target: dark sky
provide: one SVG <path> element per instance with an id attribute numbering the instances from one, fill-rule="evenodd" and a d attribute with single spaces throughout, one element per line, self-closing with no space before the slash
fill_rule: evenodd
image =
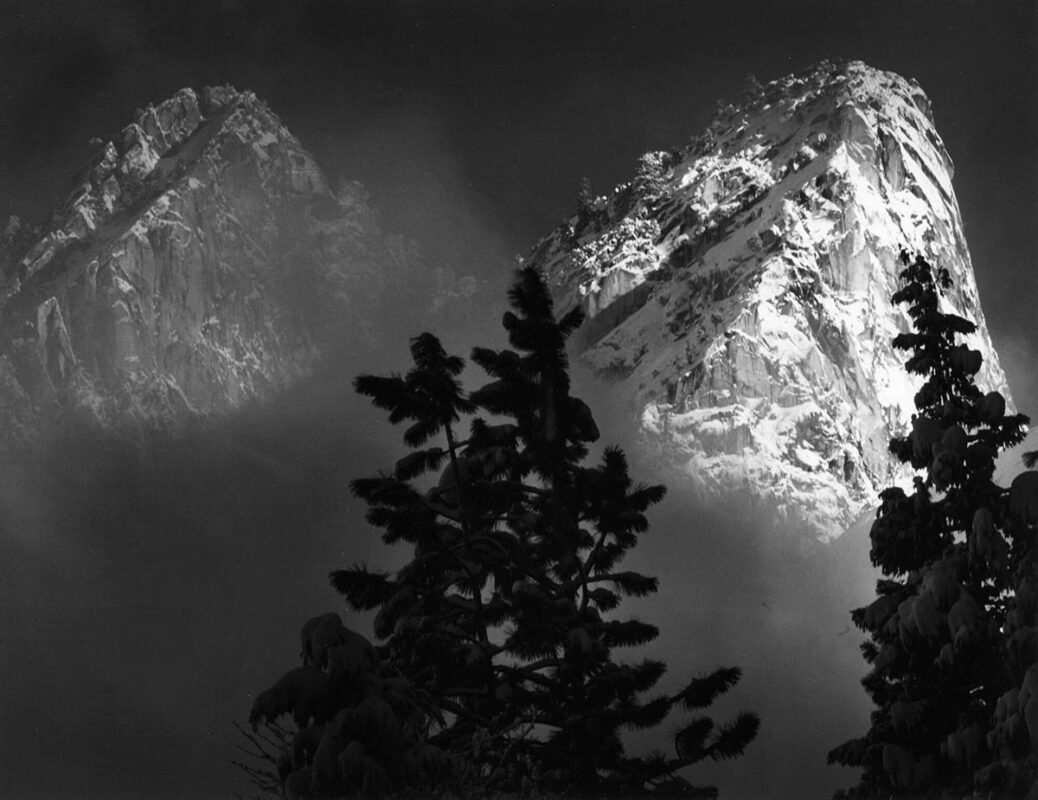
<path id="1" fill-rule="evenodd" d="M 1035 329 L 1029 301 L 1038 289 L 1038 243 L 1031 226 L 1038 213 L 1038 15 L 1033 2 L 962 0 L 744 2 L 739 4 L 671 2 L 360 0 L 166 2 L 162 0 L 4 0 L 0 42 L 0 212 L 41 216 L 66 192 L 69 173 L 87 157 L 89 137 L 115 134 L 136 107 L 161 99 L 181 86 L 226 82 L 258 92 L 331 171 L 366 182 L 394 226 L 421 239 L 430 255 L 499 270 L 493 256 L 521 254 L 571 210 L 582 175 L 603 191 L 630 176 L 635 158 L 647 150 L 683 144 L 709 121 L 716 99 L 738 97 L 748 72 L 766 81 L 826 57 L 850 57 L 918 79 L 933 101 L 938 127 L 957 165 L 956 185 L 985 306 L 999 337 L 1026 336 Z"/>
<path id="2" fill-rule="evenodd" d="M 1038 293 L 1038 239 L 1031 230 L 1038 213 L 1038 12 L 1029 0 L 816 1 L 719 3 L 504 0 L 347 0 L 166 2 L 161 0 L 1 0 L 0 212 L 38 218 L 66 194 L 69 174 L 87 158 L 90 137 L 114 135 L 135 109 L 183 87 L 228 82 L 263 96 L 330 172 L 366 182 L 393 227 L 419 239 L 430 257 L 496 276 L 572 209 L 579 180 L 586 175 L 601 192 L 629 177 L 641 152 L 682 144 L 708 123 L 717 99 L 738 97 L 748 72 L 766 81 L 827 57 L 850 57 L 918 79 L 933 101 L 938 127 L 956 164 L 955 182 L 989 325 L 1020 397 L 1038 393 L 1027 342 L 1036 330 L 1031 301 Z"/>
<path id="3" fill-rule="evenodd" d="M 717 99 L 738 97 L 749 72 L 767 81 L 826 57 L 850 57 L 918 79 L 932 100 L 939 130 L 956 164 L 955 183 L 989 326 L 1022 410 L 1038 412 L 1034 354 L 1038 292 L 1038 13 L 1033 2 L 585 2 L 351 2 L 0 0 L 0 211 L 39 220 L 64 196 L 93 136 L 113 136 L 137 108 L 183 87 L 228 82 L 261 95 L 332 174 L 365 182 L 383 213 L 385 227 L 415 237 L 431 259 L 504 285 L 513 256 L 524 253 L 571 210 L 583 175 L 600 191 L 627 178 L 640 152 L 683 144 L 709 121 Z M 245 715 L 250 695 L 292 664 L 298 623 L 338 602 L 323 583 L 326 570 L 370 554 L 357 507 L 335 500 L 342 466 L 390 459 L 386 436 L 355 432 L 382 429 L 360 404 L 341 405 L 342 374 L 229 428 L 228 438 L 277 454 L 291 469 L 274 477 L 221 444 L 195 442 L 156 464 L 135 464 L 119 451 L 101 459 L 92 445 L 64 454 L 60 502 L 49 486 L 0 474 L 0 527 L 6 537 L 0 596 L 0 675 L 0 797 L 228 797 L 229 719 Z M 804 590 L 819 569 L 724 538 L 688 539 L 687 509 L 672 499 L 644 556 L 671 588 L 655 607 L 682 645 L 668 650 L 684 667 L 709 668 L 728 658 L 748 670 L 737 704 L 761 710 L 767 724 L 754 759 L 716 776 L 733 800 L 751 800 L 801 777 L 820 797 L 846 779 L 819 764 L 819 754 L 856 730 L 866 712 L 852 636 L 841 635 L 849 605 L 867 598 L 860 537 L 839 550 L 827 578 Z M 793 735 L 806 713 L 813 725 Z"/>

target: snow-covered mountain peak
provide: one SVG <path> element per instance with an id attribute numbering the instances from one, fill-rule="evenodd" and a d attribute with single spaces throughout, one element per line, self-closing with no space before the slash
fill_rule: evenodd
<path id="1" fill-rule="evenodd" d="M 265 397 L 309 371 L 320 355 L 335 347 L 363 348 L 409 304 L 435 307 L 474 288 L 445 270 L 426 270 L 413 243 L 384 233 L 362 187 L 345 181 L 333 189 L 315 160 L 275 114 L 254 93 L 220 85 L 198 91 L 188 88 L 141 110 L 114 137 L 94 140 L 95 154 L 76 180 L 66 202 L 39 228 L 11 219 L 0 235 L 0 449 L 31 449 L 39 434 L 57 420 L 80 419 L 106 426 L 169 424 Z"/>
<path id="2" fill-rule="evenodd" d="M 823 540 L 837 536 L 875 501 L 878 490 L 905 476 L 886 451 L 891 433 L 909 424 L 916 382 L 908 377 L 890 339 L 909 325 L 905 314 L 891 305 L 902 247 L 949 268 L 956 285 L 945 301 L 980 326 L 972 344 L 985 354 L 980 383 L 1009 394 L 984 322 L 952 181 L 952 162 L 934 126 L 930 102 L 917 83 L 858 62 L 822 63 L 809 70 L 749 89 L 740 103 L 721 107 L 712 125 L 683 148 L 644 155 L 635 178 L 602 197 L 584 199 L 577 213 L 540 242 L 528 259 L 546 272 L 562 308 L 581 303 L 589 317 L 577 340 L 585 362 L 611 380 L 639 426 L 645 446 L 707 496 L 738 496 Z"/>

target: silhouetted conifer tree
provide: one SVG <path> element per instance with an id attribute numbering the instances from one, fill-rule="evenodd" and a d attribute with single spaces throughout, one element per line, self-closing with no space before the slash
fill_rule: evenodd
<path id="1" fill-rule="evenodd" d="M 251 731 L 238 727 L 250 745 L 242 750 L 252 760 L 233 762 L 247 773 L 254 786 L 267 794 L 274 792 L 290 800 L 324 797 L 356 796 L 376 800 L 392 792 L 458 785 L 462 770 L 449 754 L 429 741 L 429 730 L 438 713 L 411 681 L 362 636 L 344 626 L 338 614 L 329 612 L 305 622 L 301 632 L 301 665 L 285 673 L 273 686 L 257 695 L 249 716 Z"/>
<path id="2" fill-rule="evenodd" d="M 614 649 L 642 645 L 657 637 L 658 628 L 642 621 L 612 618 L 623 596 L 642 596 L 657 591 L 657 579 L 618 568 L 622 558 L 647 528 L 646 510 L 663 497 L 664 487 L 633 484 L 623 452 L 610 447 L 596 466 L 583 464 L 599 433 L 587 404 L 572 396 L 565 345 L 584 317 L 578 308 L 557 321 L 548 289 L 535 269 L 521 269 L 509 293 L 512 309 L 503 318 L 512 350 L 475 349 L 471 357 L 493 380 L 469 395 L 460 386 L 463 359 L 447 354 L 435 336 L 425 333 L 412 340 L 413 367 L 405 376 L 360 376 L 355 387 L 388 412 L 391 423 L 407 422 L 403 440 L 412 449 L 390 473 L 354 481 L 353 490 L 370 505 L 367 519 L 381 530 L 385 543 L 405 542 L 413 548 L 413 558 L 394 575 L 373 572 L 361 565 L 331 573 L 332 583 L 356 610 L 376 610 L 375 632 L 388 659 L 437 703 L 445 722 L 429 741 L 474 765 L 484 788 L 641 791 L 650 788 L 687 796 L 715 796 L 714 788 L 696 789 L 675 772 L 704 758 L 723 759 L 738 756 L 757 733 L 759 719 L 746 712 L 722 727 L 701 715 L 677 733 L 674 756 L 627 757 L 620 739 L 620 729 L 655 727 L 674 706 L 703 710 L 738 681 L 741 671 L 730 667 L 693 680 L 676 694 L 640 699 L 666 672 L 663 662 L 616 663 Z M 473 417 L 463 430 L 462 420 L 480 408 L 494 418 Z M 426 472 L 439 473 L 438 481 L 419 483 Z"/>
<path id="3" fill-rule="evenodd" d="M 870 638 L 861 648 L 872 668 L 862 682 L 876 706 L 868 733 L 831 751 L 828 761 L 864 768 L 860 783 L 837 798 L 1009 798 L 1035 795 L 1035 744 L 1038 740 L 1038 631 L 1036 621 L 1035 525 L 1038 521 L 1037 473 L 1023 473 L 1007 491 L 993 482 L 997 452 L 1023 440 L 1027 417 L 1008 413 L 1001 393 L 982 394 L 973 380 L 982 365 L 981 353 L 955 341 L 976 329 L 971 321 L 941 310 L 940 296 L 952 284 L 947 269 L 933 270 L 925 260 L 902 254 L 904 269 L 894 303 L 907 303 L 914 330 L 895 337 L 894 347 L 911 352 L 905 369 L 926 378 L 916 397 L 911 433 L 891 439 L 890 451 L 918 471 L 911 494 L 892 486 L 881 493 L 881 506 L 871 530 L 871 560 L 884 571 L 874 602 L 851 613 L 854 621 Z"/>

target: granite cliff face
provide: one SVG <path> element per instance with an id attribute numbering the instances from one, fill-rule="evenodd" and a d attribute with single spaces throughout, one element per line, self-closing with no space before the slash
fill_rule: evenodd
<path id="1" fill-rule="evenodd" d="M 347 182 L 333 188 L 310 154 L 256 95 L 223 86 L 197 92 L 185 88 L 160 104 L 143 109 L 112 141 L 103 141 L 66 202 L 42 228 L 27 227 L 13 217 L 0 238 L 0 415 L 4 422 L 0 444 L 15 449 L 28 447 L 54 419 L 81 418 L 105 425 L 129 422 L 167 424 L 197 414 L 223 411 L 272 392 L 308 371 L 322 352 L 333 346 L 361 347 L 377 338 L 380 323 L 391 317 L 389 305 L 422 304 L 473 291 L 474 282 L 424 268 L 414 246 L 401 238 L 384 235 L 361 187 Z"/>
<path id="2" fill-rule="evenodd" d="M 950 270 L 956 286 L 944 303 L 979 324 L 970 344 L 984 353 L 980 384 L 1009 394 L 986 328 L 952 183 L 953 164 L 936 130 L 929 100 L 916 82 L 855 62 L 828 64 L 748 90 L 741 104 L 724 107 L 707 131 L 682 149 L 643 155 L 636 178 L 603 197 L 583 199 L 579 212 L 539 243 L 528 259 L 548 275 L 561 308 L 580 303 L 589 315 L 578 344 L 585 362 L 615 382 L 615 391 L 638 424 L 644 446 L 698 492 L 744 503 L 823 540 L 837 536 L 875 502 L 878 490 L 906 476 L 886 452 L 889 437 L 909 424 L 916 384 L 903 370 L 904 356 L 891 348 L 891 338 L 908 327 L 907 315 L 891 305 L 902 247 L 921 253 Z"/>

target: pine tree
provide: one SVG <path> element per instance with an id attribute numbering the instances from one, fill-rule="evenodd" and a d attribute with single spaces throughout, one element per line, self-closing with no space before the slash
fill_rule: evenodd
<path id="1" fill-rule="evenodd" d="M 664 496 L 664 487 L 633 484 L 623 452 L 608 447 L 597 466 L 583 464 L 599 433 L 587 404 L 571 394 L 565 341 L 584 318 L 578 308 L 556 320 L 549 291 L 535 269 L 521 269 L 508 295 L 513 309 L 503 319 L 512 349 L 475 348 L 471 357 L 492 380 L 469 395 L 460 386 L 463 359 L 448 355 L 434 335 L 423 334 L 412 341 L 413 368 L 404 376 L 360 376 L 355 387 L 388 412 L 391 423 L 408 422 L 403 441 L 414 451 L 397 461 L 393 472 L 354 481 L 353 490 L 369 504 L 368 518 L 387 544 L 405 542 L 413 548 L 413 558 L 394 575 L 372 572 L 364 564 L 332 573 L 332 583 L 355 609 L 376 610 L 375 631 L 388 657 L 438 704 L 446 722 L 429 741 L 473 764 L 484 788 L 536 786 L 565 791 L 656 788 L 713 797 L 713 788 L 696 790 L 675 771 L 703 759 L 737 757 L 757 733 L 759 719 L 747 712 L 720 728 L 707 716 L 692 720 L 675 738 L 676 756 L 625 757 L 619 733 L 623 727 L 654 727 L 676 706 L 701 710 L 738 681 L 740 670 L 729 667 L 691 681 L 681 692 L 641 700 L 666 671 L 662 661 L 617 664 L 612 651 L 653 641 L 659 629 L 643 621 L 611 618 L 624 596 L 642 596 L 657 591 L 657 579 L 618 568 L 622 558 L 648 527 L 645 511 Z M 462 434 L 461 420 L 479 409 L 497 419 L 496 425 L 476 415 Z M 436 483 L 417 483 L 426 472 L 440 473 Z"/>
<path id="2" fill-rule="evenodd" d="M 982 364 L 981 353 L 955 341 L 975 331 L 973 322 L 940 310 L 940 295 L 952 285 L 947 269 L 933 270 L 925 260 L 902 254 L 901 286 L 892 301 L 906 304 L 915 330 L 896 336 L 893 347 L 911 352 L 905 369 L 926 378 L 916 397 L 911 433 L 891 439 L 890 451 L 918 471 L 911 494 L 897 487 L 885 489 L 871 532 L 871 562 L 883 570 L 875 602 L 851 612 L 854 622 L 871 637 L 861 647 L 871 669 L 862 682 L 876 706 L 866 735 L 848 742 L 829 753 L 829 762 L 864 768 L 859 785 L 838 797 L 865 798 L 913 797 L 945 798 L 1022 796 L 1035 781 L 1034 743 L 1038 741 L 1036 650 L 1034 525 L 1038 518 L 1032 473 L 1021 475 L 1008 491 L 993 482 L 997 452 L 1022 440 L 1028 418 L 1007 412 L 1005 400 L 999 392 L 981 393 L 974 379 Z"/>

